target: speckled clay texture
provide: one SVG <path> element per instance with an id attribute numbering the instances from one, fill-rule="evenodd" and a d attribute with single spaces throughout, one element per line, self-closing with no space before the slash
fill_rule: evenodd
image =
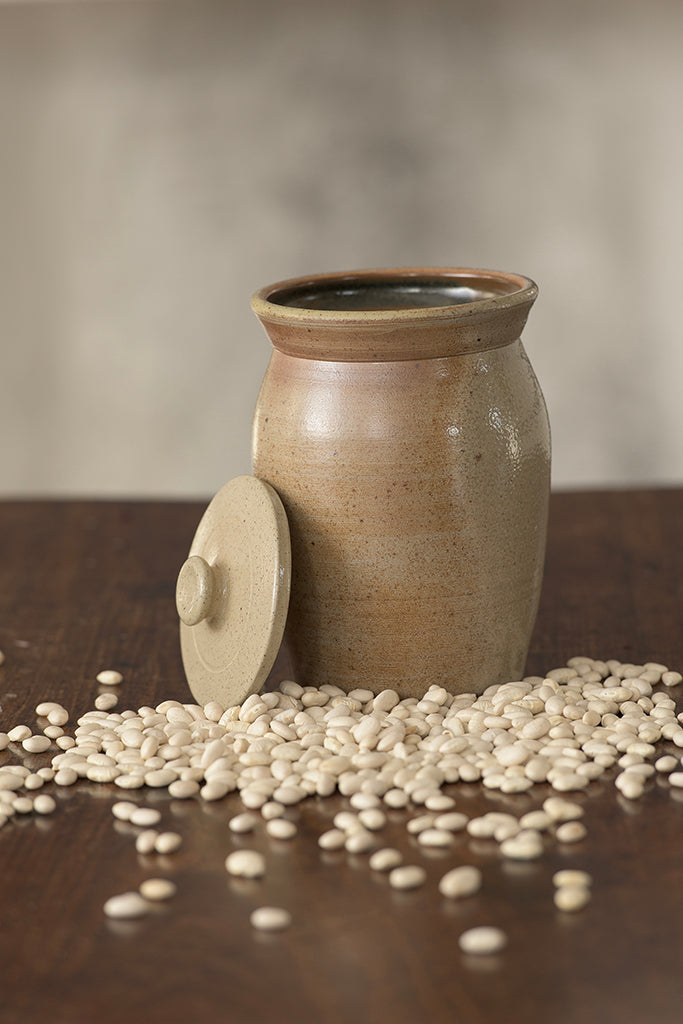
<path id="1" fill-rule="evenodd" d="M 442 684 L 453 692 L 481 691 L 491 683 L 521 677 L 541 588 L 550 476 L 550 443 L 547 413 L 539 385 L 519 338 L 537 289 L 531 280 L 514 275 L 468 270 L 420 269 L 361 272 L 340 277 L 327 275 L 269 286 L 251 301 L 275 348 L 258 398 L 253 431 L 254 471 L 276 489 L 287 511 L 292 543 L 292 584 L 286 635 L 297 680 L 302 684 L 396 689 L 404 696 L 421 696 L 432 683 Z M 294 308 L 292 299 L 318 288 L 356 289 L 378 282 L 406 281 L 419 288 L 421 280 L 464 284 L 472 301 L 426 308 L 353 310 Z"/>
<path id="2" fill-rule="evenodd" d="M 290 581 L 290 549 L 287 519 L 279 497 L 268 484 L 250 476 L 240 476 L 226 483 L 212 500 L 198 526 L 188 558 L 180 570 L 176 592 L 176 604 L 180 619 L 181 650 L 187 679 L 195 700 L 202 704 L 215 700 L 227 708 L 241 702 L 263 685 L 278 652 L 287 615 Z"/>

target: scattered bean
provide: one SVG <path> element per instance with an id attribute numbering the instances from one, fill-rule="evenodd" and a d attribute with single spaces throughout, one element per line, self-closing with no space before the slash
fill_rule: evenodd
<path id="1" fill-rule="evenodd" d="M 272 820 L 270 819 L 281 817 L 285 810 L 284 805 L 279 803 L 276 801 L 269 801 L 261 806 L 260 811 L 262 817 L 266 820 Z"/>
<path id="2" fill-rule="evenodd" d="M 152 829 L 149 829 L 142 832 L 137 836 L 135 844 L 137 852 L 144 855 L 152 853 L 155 849 L 158 836 L 158 832 Z"/>
<path id="3" fill-rule="evenodd" d="M 140 895 L 146 900 L 155 902 L 162 901 L 172 898 L 177 893 L 177 887 L 174 882 L 169 879 L 163 878 L 150 878 L 143 881 L 139 888 Z"/>
<path id="4" fill-rule="evenodd" d="M 97 682 L 103 685 L 114 686 L 121 684 L 123 680 L 123 677 L 121 673 L 115 670 L 102 670 L 96 675 Z"/>
<path id="5" fill-rule="evenodd" d="M 179 833 L 170 831 L 160 833 L 156 839 L 154 846 L 155 852 L 162 854 L 167 854 L 175 852 L 179 849 L 182 844 L 182 838 Z"/>
<path id="6" fill-rule="evenodd" d="M 344 847 L 349 853 L 365 853 L 372 849 L 375 845 L 375 839 L 371 832 L 367 831 L 362 827 L 346 835 Z"/>
<path id="7" fill-rule="evenodd" d="M 149 913 L 150 906 L 147 900 L 138 892 L 131 891 L 110 897 L 104 904 L 104 913 L 109 917 L 117 919 L 136 918 L 144 916 Z"/>
<path id="8" fill-rule="evenodd" d="M 555 887 L 573 886 L 588 887 L 592 884 L 592 878 L 587 872 L 576 869 L 562 869 L 554 874 L 552 879 Z"/>
<path id="9" fill-rule="evenodd" d="M 559 797 L 550 797 L 544 801 L 543 810 L 553 822 L 562 821 L 568 821 L 577 819 L 583 816 L 584 812 L 580 805 Z"/>
<path id="10" fill-rule="evenodd" d="M 579 911 L 585 907 L 590 900 L 591 896 L 590 889 L 586 886 L 574 884 L 569 885 L 560 885 L 555 891 L 554 898 L 554 902 L 557 908 L 564 911 L 571 912 Z"/>
<path id="11" fill-rule="evenodd" d="M 114 693 L 102 693 L 96 697 L 94 702 L 96 710 L 107 711 L 111 710 L 118 705 L 118 696 Z"/>
<path id="12" fill-rule="evenodd" d="M 425 869 L 418 865 L 405 865 L 393 868 L 389 873 L 389 884 L 394 888 L 400 890 L 406 890 L 419 887 L 425 883 L 427 875 Z"/>
<path id="13" fill-rule="evenodd" d="M 459 898 L 468 896 L 478 892 L 481 887 L 482 881 L 481 871 L 474 866 L 464 865 L 452 869 L 442 877 L 439 883 L 439 890 L 443 896 L 450 898 Z"/>
<path id="14" fill-rule="evenodd" d="M 250 812 L 244 812 L 232 817 L 228 823 L 229 830 L 238 834 L 242 834 L 253 831 L 258 823 L 258 816 Z"/>
<path id="15" fill-rule="evenodd" d="M 112 813 L 115 818 L 122 821 L 130 821 L 132 814 L 139 809 L 137 804 L 127 801 L 116 801 L 112 807 Z"/>
<path id="16" fill-rule="evenodd" d="M 56 807 L 56 802 L 50 795 L 41 793 L 33 799 L 33 810 L 37 813 L 42 815 L 54 813 Z"/>
<path id="17" fill-rule="evenodd" d="M 468 954 L 477 955 L 490 955 L 500 951 L 507 945 L 507 937 L 501 929 L 490 926 L 480 926 L 469 929 L 461 934 L 458 941 L 462 951 Z"/>
<path id="18" fill-rule="evenodd" d="M 557 840 L 561 843 L 573 843 L 583 840 L 587 834 L 587 830 L 581 821 L 567 821 L 557 827 L 555 834 Z"/>
<path id="19" fill-rule="evenodd" d="M 452 811 L 438 815 L 434 820 L 434 827 L 438 829 L 446 830 L 454 833 L 462 831 L 466 828 L 469 819 L 464 813 Z"/>
<path id="20" fill-rule="evenodd" d="M 54 782 L 59 786 L 72 786 L 79 778 L 78 773 L 69 767 L 64 767 L 57 771 L 54 778 Z"/>
<path id="21" fill-rule="evenodd" d="M 200 790 L 200 786 L 198 781 L 189 778 L 185 779 L 179 778 L 170 783 L 168 787 L 169 795 L 176 799 L 188 799 L 198 794 Z"/>
<path id="22" fill-rule="evenodd" d="M 30 728 L 25 725 L 18 725 L 9 730 L 7 734 L 9 741 L 15 743 L 21 743 L 32 735 Z"/>
<path id="23" fill-rule="evenodd" d="M 426 847 L 436 847 L 441 848 L 450 846 L 453 841 L 453 836 L 451 832 L 445 829 L 429 828 L 418 833 L 418 843 Z"/>
<path id="24" fill-rule="evenodd" d="M 251 926 L 259 930 L 268 931 L 277 931 L 287 929 L 291 924 L 291 915 L 286 909 L 277 907 L 265 906 L 256 909 L 251 913 L 250 918 Z"/>
<path id="25" fill-rule="evenodd" d="M 346 835 L 344 831 L 335 828 L 327 831 L 319 836 L 318 842 L 319 848 L 326 850 L 335 850 L 343 848 L 346 840 Z"/>
<path id="26" fill-rule="evenodd" d="M 145 827 L 149 827 L 158 823 L 161 819 L 161 814 L 157 809 L 143 806 L 134 805 L 134 809 L 132 810 L 128 819 L 133 825 Z"/>
<path id="27" fill-rule="evenodd" d="M 398 849 L 392 848 L 383 848 L 374 852 L 370 857 L 368 862 L 371 869 L 375 871 L 388 871 L 401 865 L 404 858 Z"/>
<path id="28" fill-rule="evenodd" d="M 265 872 L 265 858 L 259 852 L 251 850 L 238 850 L 231 853 L 226 860 L 226 869 L 231 875 L 254 879 L 263 876 Z"/>
<path id="29" fill-rule="evenodd" d="M 294 822 L 283 818 L 273 818 L 268 821 L 266 825 L 266 831 L 271 837 L 279 839 L 290 839 L 297 835 L 297 828 Z"/>
<path id="30" fill-rule="evenodd" d="M 537 859 L 543 855 L 543 845 L 540 834 L 532 830 L 525 830 L 518 833 L 512 837 L 503 841 L 500 846 L 500 852 L 505 857 L 517 860 L 528 860 Z"/>

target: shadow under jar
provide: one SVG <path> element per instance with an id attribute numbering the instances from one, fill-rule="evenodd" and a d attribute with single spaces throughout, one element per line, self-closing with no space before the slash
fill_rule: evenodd
<path id="1" fill-rule="evenodd" d="M 302 685 L 334 684 L 345 690 L 394 688 L 403 696 L 419 697 L 434 683 L 454 692 L 480 692 L 493 683 L 521 678 L 541 588 L 550 482 L 550 435 L 544 399 L 519 337 L 538 290 L 532 280 L 513 274 L 465 269 L 382 269 L 323 275 L 276 283 L 257 292 L 251 302 L 274 347 L 258 398 L 253 427 L 253 472 L 276 489 L 287 511 L 292 543 L 292 587 L 285 635 L 295 679 Z"/>

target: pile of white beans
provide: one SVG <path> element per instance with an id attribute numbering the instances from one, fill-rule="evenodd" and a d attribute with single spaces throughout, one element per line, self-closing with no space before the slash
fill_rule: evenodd
<path id="1" fill-rule="evenodd" d="M 336 686 L 304 687 L 290 681 L 229 708 L 167 700 L 155 707 L 116 711 L 120 673 L 105 671 L 97 679 L 108 691 L 98 694 L 94 709 L 79 718 L 72 737 L 63 730 L 70 715 L 59 703 L 43 702 L 37 706 L 38 730 L 21 723 L 0 736 L 0 748 L 31 755 L 50 752 L 50 763 L 32 772 L 22 764 L 0 766 L 0 827 L 15 814 L 54 811 L 53 798 L 32 793 L 49 782 L 66 787 L 83 778 L 123 789 L 164 788 L 175 799 L 219 800 L 236 790 L 246 810 L 230 819 L 233 833 L 250 832 L 261 818 L 270 837 L 290 840 L 298 830 L 284 812 L 311 795 L 326 797 L 338 792 L 351 804 L 318 839 L 321 848 L 368 854 L 371 869 L 388 872 L 392 887 L 409 889 L 423 884 L 427 876 L 420 864 L 405 865 L 399 852 L 378 842 L 388 807 L 420 811 L 406 823 L 420 846 L 448 848 L 456 832 L 497 840 L 502 857 L 532 859 L 542 856 L 549 837 L 560 843 L 578 843 L 586 836 L 581 807 L 565 796 L 583 790 L 615 765 L 620 769 L 613 782 L 626 800 L 639 799 L 650 777 L 661 772 L 673 787 L 683 787 L 681 755 L 660 753 L 660 739 L 683 749 L 683 716 L 664 688 L 678 686 L 682 675 L 652 661 L 641 665 L 576 657 L 545 675 L 492 686 L 482 694 L 453 694 L 433 685 L 422 699 L 402 698 L 393 690 L 356 689 L 347 694 Z M 462 781 L 506 794 L 521 793 L 542 782 L 558 794 L 522 817 L 495 812 L 468 819 L 441 787 Z M 472 895 L 482 885 L 478 868 L 461 864 L 441 878 L 440 892 L 449 899 Z M 555 904 L 564 911 L 581 909 L 590 898 L 590 880 L 556 881 Z M 288 912 L 270 906 L 251 919 L 255 927 L 280 928 L 290 923 Z M 180 840 L 150 829 L 140 852 L 173 852 Z M 251 868 L 238 865 L 253 851 L 240 850 L 227 859 L 228 872 L 265 871 L 258 855 Z M 461 937 L 463 950 L 484 952 L 486 930 L 473 938 Z M 126 894 L 131 912 L 146 902 L 139 894 Z M 505 941 L 497 934 L 487 950 L 502 949 Z M 120 899 L 109 907 L 113 915 L 123 915 Z"/>

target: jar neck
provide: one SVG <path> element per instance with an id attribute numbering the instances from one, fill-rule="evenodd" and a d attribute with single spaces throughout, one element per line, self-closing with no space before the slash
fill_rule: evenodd
<path id="1" fill-rule="evenodd" d="M 400 269 L 363 271 L 349 274 L 325 274 L 279 282 L 261 289 L 252 298 L 252 307 L 264 327 L 275 349 L 302 358 L 335 361 L 381 362 L 446 357 L 501 347 L 519 339 L 538 290 L 532 280 L 515 274 L 467 269 L 436 268 Z"/>

